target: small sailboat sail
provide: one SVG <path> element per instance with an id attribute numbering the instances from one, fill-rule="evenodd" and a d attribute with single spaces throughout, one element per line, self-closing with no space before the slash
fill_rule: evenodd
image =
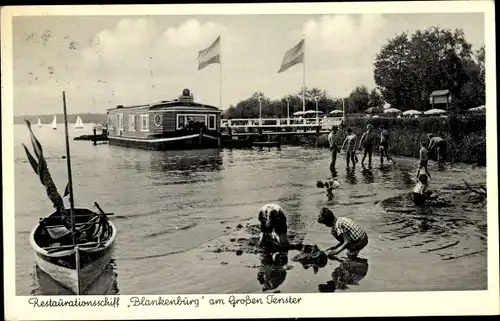
<path id="1" fill-rule="evenodd" d="M 57 128 L 57 118 L 58 117 L 54 116 L 52 124 L 52 129 L 56 130 Z"/>
<path id="2" fill-rule="evenodd" d="M 41 119 L 39 118 L 38 120 L 37 127 L 42 127 Z"/>
<path id="3" fill-rule="evenodd" d="M 74 126 L 74 129 L 83 129 L 84 127 L 84 125 L 80 117 L 81 116 L 78 116 L 76 122 Z"/>

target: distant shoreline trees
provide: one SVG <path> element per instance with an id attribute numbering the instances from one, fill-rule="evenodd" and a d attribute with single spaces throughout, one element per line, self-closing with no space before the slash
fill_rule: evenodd
<path id="1" fill-rule="evenodd" d="M 306 88 L 305 100 L 306 110 L 316 110 L 314 96 L 319 98 L 318 110 L 327 113 L 335 109 L 342 109 L 342 99 L 344 99 L 346 113 L 361 113 L 371 107 L 382 107 L 385 102 L 404 111 L 410 109 L 425 110 L 430 108 L 429 96 L 434 90 L 449 89 L 452 95 L 452 101 L 449 107 L 450 111 L 457 111 L 485 104 L 485 50 L 484 46 L 473 52 L 471 44 L 467 42 L 462 29 L 442 29 L 438 27 L 431 27 L 424 30 L 417 30 L 411 36 L 407 33 L 398 34 L 383 46 L 374 61 L 374 79 L 377 87 L 370 90 L 364 85 L 358 86 L 346 97 L 331 97 L 326 91 L 319 88 Z M 272 100 L 261 93 L 256 92 L 251 97 L 230 106 L 224 113 L 224 118 L 259 118 L 259 105 L 258 96 L 261 95 L 262 117 L 273 118 L 287 118 L 287 98 L 290 106 L 290 115 L 298 111 L 302 111 L 302 91 L 295 94 L 290 94 L 276 100 Z"/>

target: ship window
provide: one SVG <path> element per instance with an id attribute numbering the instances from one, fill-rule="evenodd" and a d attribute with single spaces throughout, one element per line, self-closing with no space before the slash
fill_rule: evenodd
<path id="1" fill-rule="evenodd" d="M 177 115 L 177 129 L 181 129 L 184 128 L 184 127 L 186 123 L 186 119 L 185 115 Z"/>
<path id="2" fill-rule="evenodd" d="M 118 128 L 119 130 L 123 130 L 123 114 L 117 114 L 117 122 Z"/>
<path id="3" fill-rule="evenodd" d="M 214 115 L 209 115 L 208 118 L 208 129 L 213 130 L 217 129 L 216 128 L 216 116 Z"/>
<path id="4" fill-rule="evenodd" d="M 133 131 L 137 130 L 135 128 L 135 115 L 128 115 L 128 129 L 129 131 Z"/>
<path id="5" fill-rule="evenodd" d="M 188 126 L 189 122 L 199 122 L 205 124 L 208 128 L 207 119 L 207 115 L 203 114 L 178 114 L 177 117 L 177 128 L 178 130 L 184 128 Z"/>
<path id="6" fill-rule="evenodd" d="M 141 120 L 141 131 L 149 131 L 149 115 L 142 115 L 140 116 Z"/>
<path id="7" fill-rule="evenodd" d="M 112 117 L 111 115 L 108 115 L 108 127 L 109 129 L 113 128 L 113 124 Z"/>

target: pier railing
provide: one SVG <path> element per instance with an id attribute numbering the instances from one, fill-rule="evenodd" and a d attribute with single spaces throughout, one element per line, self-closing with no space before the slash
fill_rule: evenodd
<path id="1" fill-rule="evenodd" d="M 322 127 L 322 129 L 330 129 L 332 125 L 340 125 L 342 119 L 341 117 L 329 118 L 324 118 L 272 118 L 250 119 L 229 119 L 221 120 L 221 129 L 228 128 L 234 129 L 269 128 L 290 128 L 313 129 L 318 127 Z"/>

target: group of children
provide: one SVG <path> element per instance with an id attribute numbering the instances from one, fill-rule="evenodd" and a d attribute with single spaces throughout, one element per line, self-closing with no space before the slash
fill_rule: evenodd
<path id="1" fill-rule="evenodd" d="M 350 162 L 354 166 L 358 161 L 356 150 L 363 148 L 363 156 L 361 163 L 363 166 L 367 155 L 368 157 L 368 163 L 371 167 L 374 149 L 376 142 L 377 135 L 373 129 L 373 125 L 368 124 L 366 130 L 362 135 L 357 145 L 356 142 L 357 136 L 353 132 L 351 128 L 346 128 L 347 136 L 342 143 L 340 148 L 338 147 L 340 144 L 338 132 L 338 128 L 334 125 L 328 136 L 329 148 L 332 154 L 332 159 L 330 167 L 332 171 L 334 171 L 336 162 L 337 154 L 345 148 L 346 152 L 346 164 L 349 168 Z M 395 163 L 394 159 L 390 156 L 391 138 L 387 126 L 381 124 L 380 129 L 379 151 L 380 157 L 380 164 L 384 165 L 384 156 L 389 161 Z M 438 166 L 442 166 L 442 159 L 445 152 L 445 142 L 441 137 L 428 134 L 429 142 L 425 156 L 425 162 L 428 158 L 428 151 L 435 150 L 437 157 Z M 421 146 L 425 148 L 425 142 L 422 142 Z"/>
<path id="2" fill-rule="evenodd" d="M 429 144 L 426 148 L 426 141 L 422 140 L 420 146 L 419 156 L 420 160 L 417 173 L 416 175 L 417 179 L 417 183 L 412 192 L 412 199 L 415 205 L 422 205 L 431 198 L 432 193 L 428 188 L 428 180 L 432 178 L 428 170 L 429 150 L 435 149 L 436 151 L 438 165 L 441 169 L 442 165 L 442 158 L 445 151 L 445 142 L 442 138 L 431 133 L 427 135 L 429 139 Z M 421 174 L 422 169 L 425 171 Z"/>
<path id="3" fill-rule="evenodd" d="M 331 228 L 331 233 L 338 242 L 338 244 L 326 250 L 328 258 L 334 259 L 342 250 L 347 250 L 347 256 L 354 259 L 361 250 L 368 245 L 368 236 L 358 223 L 347 217 L 336 217 L 330 209 L 323 207 L 317 219 L 317 222 Z M 259 210 L 258 219 L 261 225 L 261 231 L 259 239 L 259 246 L 270 245 L 276 249 L 287 250 L 293 247 L 288 241 L 287 228 L 287 220 L 283 208 L 277 204 L 266 204 Z M 347 154 L 347 167 L 352 162 L 353 166 L 358 162 L 355 151 L 363 146 L 364 154 L 361 162 L 363 165 L 367 155 L 370 166 L 377 135 L 373 132 L 373 127 L 370 123 L 356 146 L 356 136 L 349 127 L 347 131 L 347 135 L 339 150 L 340 140 L 335 126 L 328 136 L 332 158 L 331 168 L 334 172 L 337 153 L 346 146 Z M 413 202 L 417 205 L 422 205 L 430 199 L 432 192 L 428 190 L 428 181 L 431 177 L 428 168 L 429 150 L 436 150 L 438 164 L 441 166 L 441 162 L 445 148 L 445 142 L 442 138 L 428 133 L 429 144 L 426 148 L 426 141 L 421 142 L 419 151 L 420 159 L 417 174 L 417 183 L 412 192 Z M 383 164 L 383 157 L 395 162 L 389 154 L 391 141 L 389 132 L 385 126 L 381 126 L 380 141 L 380 152 L 381 164 Z M 318 180 L 317 187 L 326 188 L 330 191 L 340 186 L 336 180 L 324 183 Z"/>
<path id="4" fill-rule="evenodd" d="M 368 155 L 368 163 L 370 167 L 372 163 L 372 158 L 376 142 L 377 135 L 373 129 L 373 125 L 368 124 L 366 129 L 357 145 L 356 140 L 357 136 L 354 134 L 351 128 L 346 128 L 347 136 L 339 149 L 339 138 L 337 126 L 333 126 L 331 131 L 328 136 L 329 147 L 332 154 L 332 161 L 330 167 L 332 173 L 335 169 L 335 165 L 338 152 L 344 149 L 345 145 L 346 153 L 346 159 L 348 169 L 351 162 L 353 167 L 358 161 L 356 150 L 363 148 L 363 157 L 360 163 L 364 166 L 365 159 Z M 380 139 L 379 144 L 380 160 L 380 164 L 384 165 L 384 157 L 388 160 L 394 163 L 394 159 L 390 156 L 390 134 L 386 126 L 382 125 L 380 128 Z"/>
<path id="5" fill-rule="evenodd" d="M 347 217 L 336 217 L 330 209 L 323 207 L 318 215 L 317 222 L 331 228 L 331 233 L 338 242 L 336 245 L 325 250 L 326 254 L 330 259 L 334 259 L 342 251 L 347 250 L 347 256 L 350 258 L 356 258 L 359 252 L 368 245 L 368 238 L 367 234 L 358 223 Z M 258 219 L 261 225 L 261 231 L 258 246 L 264 246 L 271 247 L 275 249 L 287 250 L 292 248 L 288 241 L 287 228 L 287 220 L 282 207 L 277 204 L 267 204 L 261 207 L 258 215 Z"/>

